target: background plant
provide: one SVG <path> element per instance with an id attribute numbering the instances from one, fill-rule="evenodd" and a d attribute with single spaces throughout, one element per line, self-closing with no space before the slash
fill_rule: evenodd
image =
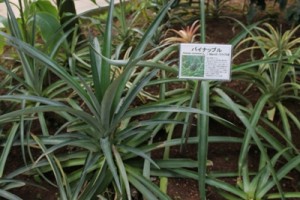
<path id="1" fill-rule="evenodd" d="M 260 116 L 268 100 L 272 95 L 269 93 L 262 95 L 253 108 L 249 110 L 234 103 L 226 94 L 219 90 L 215 90 L 224 100 L 224 105 L 227 105 L 240 119 L 246 128 L 246 129 L 240 153 L 239 162 L 239 176 L 237 180 L 237 186 L 241 188 L 237 190 L 229 187 L 225 191 L 238 196 L 229 195 L 221 191 L 221 194 L 228 199 L 242 198 L 243 199 L 251 198 L 255 199 L 268 198 L 272 196 L 276 196 L 281 199 L 285 197 L 291 198 L 299 196 L 299 193 L 287 193 L 283 191 L 279 182 L 291 171 L 297 168 L 299 160 L 298 154 L 294 155 L 287 151 L 289 148 L 296 150 L 295 146 L 291 142 L 286 146 L 282 144 L 280 140 L 276 139 L 268 129 L 264 128 L 264 125 L 261 126 L 259 122 L 262 121 L 272 128 L 275 128 L 269 122 Z M 249 167 L 247 161 L 247 155 L 251 146 L 251 140 L 259 150 L 261 156 L 258 171 L 254 176 L 254 177 L 250 175 Z M 282 155 L 286 160 L 287 158 L 286 165 L 279 169 L 275 168 L 276 163 Z M 277 153 L 272 159 L 269 155 L 268 148 L 276 150 Z M 275 186 L 278 188 L 279 194 L 273 193 L 272 195 L 271 188 Z M 284 140 L 288 141 L 288 139 L 283 136 Z M 263 136 L 259 139 L 258 135 Z M 241 194 L 239 190 L 243 190 Z"/>
<path id="2" fill-rule="evenodd" d="M 287 7 L 286 12 L 285 10 L 285 15 L 288 22 L 293 24 L 295 25 L 299 24 L 299 13 L 300 1 L 298 0 L 294 2 L 294 3 Z"/>
<path id="3" fill-rule="evenodd" d="M 266 11 L 267 4 L 265 0 L 251 0 L 248 6 L 247 11 L 247 18 L 250 23 L 256 15 L 258 11 Z M 279 6 L 280 11 L 281 11 L 285 10 L 287 5 L 288 5 L 288 0 L 274 0 L 274 7 L 276 4 L 276 2 Z"/>
<path id="4" fill-rule="evenodd" d="M 243 137 L 238 166 L 239 168 L 237 182 L 238 189 L 223 185 L 220 192 L 226 199 L 246 199 L 250 197 L 254 199 L 269 198 L 295 198 L 299 196 L 298 192 L 290 193 L 283 191 L 280 183 L 288 173 L 294 170 L 298 170 L 298 157 L 299 153 L 291 139 L 292 135 L 287 116 L 290 116 L 293 124 L 298 124 L 293 113 L 283 106 L 287 102 L 292 99 L 298 99 L 298 82 L 293 78 L 296 74 L 293 63 L 298 62 L 293 55 L 297 55 L 297 48 L 298 40 L 292 36 L 294 32 L 289 30 L 282 34 L 278 32 L 270 25 L 266 24 L 266 29 L 254 27 L 244 27 L 246 31 L 250 35 L 247 39 L 242 40 L 240 44 L 252 44 L 248 41 L 255 41 L 254 45 L 247 48 L 247 46 L 240 51 L 238 47 L 236 56 L 245 51 L 253 50 L 254 52 L 258 50 L 262 52 L 261 57 L 252 60 L 251 62 L 238 64 L 233 67 L 233 78 L 242 81 L 250 82 L 251 83 L 245 91 L 246 94 L 250 87 L 256 87 L 261 91 L 261 95 L 253 103 L 247 100 L 241 95 L 237 93 L 230 94 L 239 99 L 233 101 L 228 95 L 232 92 L 227 88 L 221 87 L 227 94 L 219 89 L 215 90 L 220 96 L 216 102 L 218 102 L 217 106 L 228 109 L 236 114 L 247 129 L 240 132 Z M 260 155 L 260 163 L 257 172 L 253 175 L 249 175 L 254 171 L 250 171 L 247 161 L 249 150 L 254 146 L 259 149 Z M 278 127 L 272 123 L 275 110 L 279 112 L 280 119 L 283 119 L 282 126 Z M 281 168 L 277 168 L 275 162 L 281 162 L 283 158 L 287 164 Z M 273 193 L 269 190 L 274 186 L 278 187 L 279 194 Z M 269 154 L 269 149 L 275 150 L 276 154 Z M 274 137 L 274 133 L 279 134 Z M 263 178 L 264 182 L 260 182 Z"/>
<path id="5" fill-rule="evenodd" d="M 215 0 L 210 4 L 209 3 L 208 8 L 209 12 L 207 13 L 211 12 L 214 18 L 215 16 L 216 18 L 220 16 L 226 5 L 227 7 L 228 3 L 231 3 L 227 0 Z"/>
<path id="6" fill-rule="evenodd" d="M 299 84 L 297 78 L 297 68 L 294 66 L 298 64 L 298 49 L 299 41 L 295 34 L 299 27 L 296 27 L 283 33 L 277 31 L 269 24 L 264 24 L 267 29 L 259 28 L 260 27 L 254 29 L 258 31 L 241 42 L 241 45 L 249 41 L 253 41 L 256 43 L 252 46 L 243 50 L 244 51 L 250 50 L 252 51 L 257 49 L 261 50 L 263 59 L 277 58 L 276 61 L 268 63 L 261 64 L 253 71 L 245 71 L 252 80 L 248 80 L 260 90 L 262 94 L 267 93 L 273 94 L 268 103 L 269 119 L 273 120 L 276 112 L 278 112 L 282 120 L 283 129 L 292 142 L 292 137 L 289 120 L 294 123 L 299 127 L 299 122 L 293 113 L 284 105 L 286 101 L 299 98 L 298 96 Z"/>
<path id="7" fill-rule="evenodd" d="M 17 20 L 8 1 L 5 1 L 8 11 L 9 18 L 8 22 L 9 26 L 7 30 L 12 35 L 19 40 L 30 44 L 41 50 L 51 57 L 55 56 L 59 47 L 50 45 L 53 41 L 53 35 L 60 36 L 58 21 L 55 14 L 55 9 L 48 1 L 42 2 L 38 1 L 32 4 L 24 1 L 25 9 L 20 1 L 20 5 L 21 19 Z M 7 94 L 15 94 L 34 95 L 40 97 L 46 97 L 52 99 L 59 98 L 59 95 L 70 88 L 62 81 L 53 81 L 49 76 L 51 73 L 39 63 L 36 62 L 29 56 L 18 50 L 19 57 L 10 70 L 1 66 L 0 67 L 1 71 L 6 75 L 3 79 L 3 89 L 6 89 Z M 47 116 L 43 113 L 39 113 L 36 115 L 32 114 L 31 116 L 20 115 L 18 119 L 18 134 L 16 134 L 14 139 L 19 138 L 23 160 L 25 164 L 33 160 L 32 149 L 24 143 L 28 141 L 34 119 L 41 125 L 41 133 L 44 135 L 49 135 L 49 129 L 46 125 L 48 121 Z M 19 105 L 12 102 L 6 105 L 12 110 L 7 109 L 4 113 L 14 110 L 16 107 L 29 108 L 39 107 L 39 103 L 28 102 L 25 97 Z M 58 46 L 62 44 L 64 37 L 59 40 L 55 40 Z M 38 40 L 39 37 L 44 38 L 42 42 Z M 42 10 L 47 8 L 47 12 Z M 27 117 L 32 118 L 29 121 Z M 69 118 L 67 114 L 65 117 Z M 28 34 L 29 31 L 32 35 Z M 53 34 L 51 36 L 47 34 Z"/>

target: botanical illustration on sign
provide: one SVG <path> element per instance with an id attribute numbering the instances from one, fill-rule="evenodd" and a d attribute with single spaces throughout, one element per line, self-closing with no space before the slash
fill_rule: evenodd
<path id="1" fill-rule="evenodd" d="M 204 56 L 192 55 L 183 55 L 182 58 L 182 69 L 181 74 L 184 76 L 199 77 L 203 77 L 204 75 Z"/>

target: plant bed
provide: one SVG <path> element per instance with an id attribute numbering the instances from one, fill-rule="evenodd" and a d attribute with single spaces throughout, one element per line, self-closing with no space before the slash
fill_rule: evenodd
<path id="1" fill-rule="evenodd" d="M 233 55 L 238 55 L 232 62 L 232 80 L 227 82 L 209 82 L 207 113 L 199 108 L 204 100 L 201 96 L 194 105 L 190 106 L 197 87 L 197 81 L 178 80 L 178 41 L 200 42 L 199 28 L 195 22 L 200 17 L 198 4 L 180 4 L 170 10 L 171 5 L 136 4 L 133 10 L 129 4 L 120 4 L 115 8 L 111 5 L 104 11 L 79 18 L 84 21 L 83 36 L 72 31 L 72 42 L 47 36 L 40 26 L 33 38 L 24 38 L 18 23 L 11 14 L 9 33 L 0 32 L 7 43 L 6 52 L 1 56 L 0 121 L 1 135 L 0 196 L 4 198 L 39 199 L 157 199 L 200 199 L 198 170 L 199 138 L 199 118 L 209 115 L 206 169 L 206 199 L 284 199 L 300 199 L 299 154 L 299 96 L 298 73 L 299 63 L 297 58 L 299 45 L 297 38 L 299 31 L 288 25 L 279 14 L 279 19 L 269 21 L 274 30 L 284 27 L 281 31 L 296 30 L 291 36 L 279 38 L 280 47 L 270 43 L 264 31 L 270 31 L 274 39 L 277 33 L 260 24 L 252 25 L 265 17 L 265 12 L 257 15 L 253 24 L 246 25 L 246 17 L 233 10 L 240 7 L 237 1 L 231 1 L 216 12 L 207 12 L 206 27 L 206 43 L 234 44 Z M 56 35 L 67 38 L 61 27 Z M 191 37 L 185 37 L 179 30 L 189 32 Z M 187 122 L 187 112 L 192 117 Z M 16 63 L 10 60 L 16 56 Z M 27 160 L 27 166 L 23 161 L 25 156 Z M 33 28 L 28 20 L 28 28 Z M 277 74 L 284 76 L 276 79 Z M 277 73 L 273 68 L 281 71 Z M 191 124 L 190 129 L 185 126 Z"/>

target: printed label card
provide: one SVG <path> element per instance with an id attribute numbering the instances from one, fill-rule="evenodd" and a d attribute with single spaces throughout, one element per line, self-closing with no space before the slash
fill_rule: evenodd
<path id="1" fill-rule="evenodd" d="M 213 80 L 222 80 L 227 81 L 231 79 L 231 65 L 232 49 L 232 45 L 214 44 L 200 44 L 184 43 L 180 45 L 180 53 L 179 74 L 179 78 L 188 79 Z"/>

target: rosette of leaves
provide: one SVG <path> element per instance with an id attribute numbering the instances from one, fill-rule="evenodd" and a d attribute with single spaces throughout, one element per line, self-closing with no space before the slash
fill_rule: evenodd
<path id="1" fill-rule="evenodd" d="M 239 118 L 245 129 L 242 133 L 244 133 L 238 164 L 238 172 L 236 173 L 237 177 L 235 186 L 215 178 L 212 172 L 208 180 L 208 184 L 214 186 L 222 196 L 225 199 L 274 199 L 272 198 L 280 199 L 299 198 L 300 194 L 297 190 L 293 191 L 288 190 L 282 187 L 283 182 L 293 170 L 299 170 L 300 157 L 298 153 L 293 153 L 293 151 L 298 151 L 297 149 L 287 137 L 285 137 L 283 131 L 279 130 L 276 126 L 262 116 L 265 106 L 270 98 L 272 97 L 272 94 L 268 93 L 263 94 L 257 101 L 252 109 L 236 102 L 223 91 L 218 88 L 214 90 L 220 98 L 218 103 L 222 103 L 224 107 L 235 114 Z M 254 169 L 250 168 L 249 159 L 249 149 L 255 145 L 257 149 L 259 158 L 258 161 L 258 167 Z M 280 135 L 280 139 L 274 136 L 273 130 Z M 276 150 L 274 154 L 269 154 L 269 149 Z M 230 175 L 225 173 L 219 176 L 222 177 L 229 177 Z M 282 140 L 286 141 L 287 145 L 283 144 Z M 279 163 L 283 163 L 282 165 L 278 166 Z"/>
<path id="2" fill-rule="evenodd" d="M 8 13 L 7 23 L 9 26 L 5 27 L 8 33 L 15 37 L 18 40 L 32 45 L 53 59 L 64 42 L 65 35 L 60 32 L 60 26 L 58 20 L 57 11 L 50 1 L 37 1 L 30 3 L 29 1 L 19 2 L 20 18 L 16 18 L 16 16 L 12 9 L 9 1 L 5 1 Z M 19 94 L 34 95 L 40 97 L 45 97 L 51 99 L 55 99 L 59 98 L 61 94 L 67 92 L 70 88 L 64 81 L 51 79 L 50 76 L 53 75 L 49 70 L 40 63 L 34 61 L 31 56 L 25 54 L 24 52 L 17 50 L 19 56 L 15 55 L 15 51 L 11 50 L 4 59 L 10 60 L 14 63 L 12 67 L 4 66 L 0 66 L 0 70 L 3 74 L 3 77 L 1 81 L 1 86 L 7 94 Z M 24 143 L 32 126 L 32 121 L 24 118 L 20 114 L 19 125 L 21 130 L 19 138 L 21 143 L 22 155 L 25 162 L 25 147 Z M 14 110 L 18 106 L 25 109 L 26 108 L 38 107 L 40 103 L 29 102 L 25 98 L 19 106 L 14 102 L 10 102 L 3 113 Z M 47 117 L 42 113 L 37 114 L 37 121 L 42 125 L 42 135 L 49 135 L 49 130 L 45 125 L 47 122 Z M 2 40 L 6 43 L 6 39 Z M 30 117 L 34 118 L 34 114 Z"/>
<path id="3" fill-rule="evenodd" d="M 200 26 L 199 21 L 200 20 L 195 20 L 192 25 L 180 30 L 171 29 L 167 30 L 166 34 L 166 38 L 162 41 L 163 44 L 167 44 L 182 43 L 191 43 L 195 42 L 196 38 L 200 36 L 199 31 Z M 173 33 L 176 35 L 174 36 L 169 36 L 167 35 L 171 34 Z"/>
<path id="4" fill-rule="evenodd" d="M 300 62 L 295 54 L 297 55 L 298 51 L 298 46 L 300 43 L 300 39 L 295 35 L 299 29 L 299 25 L 291 29 L 283 31 L 275 28 L 269 23 L 265 23 L 261 26 L 254 27 L 252 31 L 249 30 L 249 37 L 246 38 L 239 42 L 235 48 L 239 50 L 235 54 L 233 60 L 241 54 L 247 51 L 251 51 L 251 55 L 257 50 L 262 52 L 263 56 L 268 57 L 281 57 L 287 56 L 289 59 L 290 63 Z M 250 42 L 254 42 L 254 44 L 249 46 Z M 240 50 L 239 47 L 243 47 Z"/>
<path id="5" fill-rule="evenodd" d="M 269 120 L 273 121 L 276 115 L 281 119 L 282 127 L 287 138 L 292 142 L 292 137 L 291 124 L 293 124 L 300 130 L 300 122 L 293 111 L 288 108 L 286 103 L 293 100 L 299 101 L 299 92 L 300 86 L 297 78 L 299 61 L 299 49 L 300 39 L 294 35 L 300 27 L 298 26 L 282 33 L 266 22 L 262 27 L 256 27 L 253 32 L 249 32 L 250 36 L 242 41 L 240 45 L 254 42 L 254 45 L 246 47 L 237 53 L 237 55 L 243 52 L 251 51 L 253 52 L 257 51 L 261 52 L 261 59 L 252 60 L 257 63 L 257 67 L 241 71 L 241 73 L 244 73 L 248 76 L 243 76 L 243 80 L 249 81 L 253 86 L 257 87 L 262 94 L 272 94 L 266 105 L 267 111 L 267 116 Z"/>

